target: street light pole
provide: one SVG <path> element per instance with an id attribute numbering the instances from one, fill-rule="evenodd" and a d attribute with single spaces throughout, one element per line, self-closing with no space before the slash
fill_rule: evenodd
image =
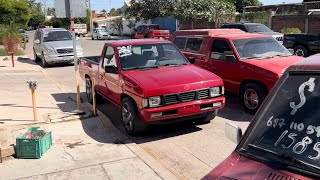
<path id="1" fill-rule="evenodd" d="M 89 4 L 90 16 L 90 32 L 91 36 L 93 32 L 93 24 L 92 13 L 91 4 L 91 0 L 88 0 Z"/>

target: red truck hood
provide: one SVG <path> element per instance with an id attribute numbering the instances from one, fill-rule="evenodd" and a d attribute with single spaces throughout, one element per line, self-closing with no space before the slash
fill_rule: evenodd
<path id="1" fill-rule="evenodd" d="M 257 60 L 253 59 L 247 60 L 243 60 L 244 63 L 250 64 L 263 69 L 273 72 L 276 74 L 281 74 L 283 73 L 285 69 L 299 61 L 303 59 L 303 57 L 295 56 L 289 56 L 287 57 L 276 57 L 267 59 Z"/>
<path id="2" fill-rule="evenodd" d="M 306 180 L 310 180 L 312 179 L 299 175 L 283 170 L 278 170 L 267 165 L 247 158 L 242 156 L 235 152 L 233 152 L 230 156 L 203 178 L 203 180 L 228 180 L 232 179 L 243 180 L 259 180 L 266 179 L 270 180 L 285 179 L 295 179 Z"/>
<path id="3" fill-rule="evenodd" d="M 222 86 L 223 82 L 221 78 L 210 72 L 202 69 L 193 65 L 182 65 L 184 66 L 172 67 L 161 67 L 156 69 L 148 70 L 139 70 L 125 71 L 124 75 L 128 78 L 134 81 L 135 83 L 140 85 L 143 90 L 144 96 L 146 97 L 183 92 L 201 89 L 208 88 L 216 86 Z"/>

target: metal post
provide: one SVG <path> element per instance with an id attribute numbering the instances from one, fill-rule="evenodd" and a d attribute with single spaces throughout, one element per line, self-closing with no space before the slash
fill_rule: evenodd
<path id="1" fill-rule="evenodd" d="M 15 67 L 14 62 L 14 53 L 12 52 L 11 54 L 12 58 L 12 67 Z"/>
<path id="2" fill-rule="evenodd" d="M 91 4 L 91 0 L 89 0 L 89 4 L 90 14 L 90 35 L 92 35 L 93 31 L 93 24 L 92 13 Z"/>
<path id="3" fill-rule="evenodd" d="M 37 87 L 37 82 L 35 81 L 29 81 L 27 82 L 29 85 L 29 87 L 31 91 L 32 99 L 32 105 L 33 109 L 34 121 L 37 121 L 37 117 L 36 104 L 35 91 Z"/>
<path id="4" fill-rule="evenodd" d="M 96 101 L 95 86 L 95 79 L 91 79 L 92 90 L 93 104 L 93 115 L 97 116 L 96 115 Z"/>
<path id="5" fill-rule="evenodd" d="M 78 62 L 76 46 L 77 46 L 76 43 L 76 38 L 74 28 L 74 23 L 73 12 L 71 12 L 71 20 L 70 18 L 71 24 L 72 36 L 73 44 L 74 58 L 75 74 L 76 85 L 77 95 L 77 110 L 81 109 L 80 108 L 80 85 L 79 78 L 80 74 L 79 76 Z"/>

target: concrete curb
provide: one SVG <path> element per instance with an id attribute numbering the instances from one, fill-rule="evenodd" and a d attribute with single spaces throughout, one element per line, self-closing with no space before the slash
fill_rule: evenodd
<path id="1" fill-rule="evenodd" d="M 97 113 L 100 119 L 106 128 L 113 134 L 115 139 L 118 139 L 119 143 L 123 144 L 128 148 L 136 155 L 145 163 L 158 175 L 163 179 L 170 180 L 182 179 L 179 175 L 178 173 L 174 172 L 168 168 L 156 158 L 141 146 L 137 144 L 133 141 L 126 135 L 120 131 L 117 127 L 115 127 L 109 118 L 101 112 L 102 111 L 97 110 Z M 84 103 L 87 107 L 91 107 L 92 108 L 92 105 L 88 103 Z"/>

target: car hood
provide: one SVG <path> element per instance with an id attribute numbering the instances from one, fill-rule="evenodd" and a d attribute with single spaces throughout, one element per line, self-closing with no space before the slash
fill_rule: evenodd
<path id="1" fill-rule="evenodd" d="M 162 67 L 154 69 L 148 70 L 140 70 L 124 71 L 125 76 L 141 86 L 144 96 L 147 97 L 168 94 L 190 91 L 195 90 L 208 88 L 216 86 L 222 86 L 223 84 L 221 78 L 210 72 L 200 68 L 193 65 L 182 65 L 184 66 L 172 67 Z"/>
<path id="2" fill-rule="evenodd" d="M 71 48 L 73 48 L 73 41 L 69 40 L 71 41 L 56 41 L 44 42 L 43 44 L 47 47 L 53 49 Z M 77 47 L 81 46 L 80 45 L 80 43 L 78 40 L 77 42 Z"/>
<path id="3" fill-rule="evenodd" d="M 241 180 L 245 180 L 249 179 L 253 180 L 270 179 L 268 180 L 285 179 L 295 179 L 312 180 L 308 178 L 297 174 L 296 174 L 283 170 L 278 170 L 267 165 L 247 158 L 239 155 L 235 153 L 229 156 L 229 157 L 213 170 L 202 179 L 209 180 L 214 179 L 221 180 L 234 179 Z M 229 160 L 233 157 L 233 161 Z"/>
<path id="4" fill-rule="evenodd" d="M 257 71 L 260 69 L 262 69 L 270 71 L 275 73 L 276 74 L 282 74 L 285 70 L 285 69 L 299 61 L 303 59 L 303 57 L 295 56 L 289 56 L 287 57 L 275 57 L 267 59 L 258 60 L 252 59 L 247 60 L 243 60 L 243 62 L 249 65 L 253 65 L 251 66 L 241 66 L 241 68 L 250 68 L 250 69 L 247 70 L 254 70 L 252 68 L 257 67 Z"/>

